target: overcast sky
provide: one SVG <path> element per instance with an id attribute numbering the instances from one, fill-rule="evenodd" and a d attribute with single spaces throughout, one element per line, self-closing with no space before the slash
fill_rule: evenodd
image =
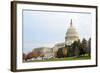
<path id="1" fill-rule="evenodd" d="M 26 52 L 32 51 L 33 48 L 40 47 L 53 47 L 56 43 L 60 43 L 65 41 L 65 35 L 69 26 L 70 26 L 70 21 L 72 18 L 73 25 L 76 29 L 79 34 L 80 39 L 84 38 L 88 39 L 91 35 L 91 14 L 89 13 L 79 13 L 69 12 L 71 13 L 67 12 L 56 12 L 48 11 L 50 12 L 44 11 L 34 11 L 24 10 L 23 13 L 23 52 L 28 53 Z"/>

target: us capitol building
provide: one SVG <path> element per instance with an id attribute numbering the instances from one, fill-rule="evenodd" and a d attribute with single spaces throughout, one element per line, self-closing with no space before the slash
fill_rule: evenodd
<path id="1" fill-rule="evenodd" d="M 49 58 L 49 57 L 53 56 L 51 57 L 55 57 L 55 55 L 59 48 L 65 47 L 65 45 L 71 45 L 73 42 L 78 40 L 79 39 L 79 35 L 74 26 L 73 27 L 72 19 L 71 19 L 69 28 L 68 28 L 66 33 L 65 36 L 65 42 L 55 44 L 54 47 L 51 48 L 47 47 L 42 48 L 44 47 L 38 47 L 42 49 L 35 48 L 35 49 L 40 50 L 44 53 L 45 57 Z M 33 49 L 33 51 L 34 51 L 34 50 Z"/>

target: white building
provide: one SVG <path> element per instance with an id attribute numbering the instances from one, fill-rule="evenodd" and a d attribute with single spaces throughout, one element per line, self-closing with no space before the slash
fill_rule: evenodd
<path id="1" fill-rule="evenodd" d="M 55 47 L 50 48 L 46 47 L 42 47 L 36 48 L 32 51 L 40 51 L 44 56 L 44 58 L 48 59 L 56 56 L 57 52 L 59 48 L 64 48 L 66 44 L 67 45 L 70 45 L 75 41 L 79 40 L 79 36 L 78 33 L 72 23 L 72 21 L 71 19 L 70 26 L 67 30 L 65 38 L 65 42 L 62 43 L 58 43 L 53 46 Z"/>
<path id="2" fill-rule="evenodd" d="M 76 30 L 72 23 L 72 21 L 71 19 L 70 26 L 67 30 L 67 32 L 65 38 L 65 44 L 67 45 L 71 45 L 73 42 L 78 40 L 79 38 L 78 32 Z"/>

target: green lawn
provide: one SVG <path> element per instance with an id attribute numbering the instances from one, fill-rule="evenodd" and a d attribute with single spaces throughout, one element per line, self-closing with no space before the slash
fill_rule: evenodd
<path id="1" fill-rule="evenodd" d="M 30 62 L 42 62 L 55 61 L 63 61 L 76 60 L 84 60 L 91 59 L 91 57 L 89 56 L 83 56 L 79 57 L 72 57 L 60 58 L 53 58 L 45 60 L 37 60 L 27 61 Z"/>

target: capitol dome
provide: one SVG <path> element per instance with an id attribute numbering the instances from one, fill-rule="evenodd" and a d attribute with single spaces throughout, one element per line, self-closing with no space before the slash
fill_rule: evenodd
<path id="1" fill-rule="evenodd" d="M 71 45 L 73 42 L 78 40 L 79 38 L 78 32 L 76 31 L 75 27 L 72 26 L 72 19 L 70 25 L 70 26 L 67 30 L 65 38 L 65 44 L 67 45 Z"/>

